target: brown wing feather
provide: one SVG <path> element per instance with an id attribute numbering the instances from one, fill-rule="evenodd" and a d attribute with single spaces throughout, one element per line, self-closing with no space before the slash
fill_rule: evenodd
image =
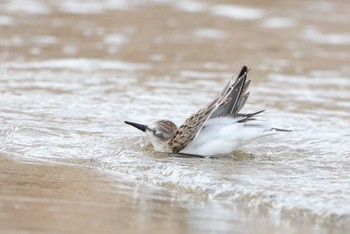
<path id="1" fill-rule="evenodd" d="M 187 146 L 187 144 L 193 140 L 197 135 L 197 134 L 201 129 L 206 121 L 209 117 L 211 113 L 215 110 L 215 105 L 212 105 L 208 107 L 203 109 L 202 109 L 193 115 L 185 121 L 183 125 L 181 125 L 174 135 L 170 140 L 167 145 L 170 150 L 174 153 L 178 153 Z"/>
<path id="2" fill-rule="evenodd" d="M 199 133 L 204 125 L 204 124 L 210 117 L 220 106 L 225 105 L 228 97 L 231 93 L 234 87 L 235 81 L 234 83 L 233 78 L 225 87 L 218 98 L 217 98 L 206 107 L 198 111 L 194 114 L 189 117 L 179 128 L 171 139 L 167 142 L 167 146 L 171 152 L 175 153 L 179 153 L 183 149 L 192 141 L 196 138 Z"/>

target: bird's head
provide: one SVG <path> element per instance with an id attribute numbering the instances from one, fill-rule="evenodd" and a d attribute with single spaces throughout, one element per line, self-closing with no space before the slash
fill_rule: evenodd
<path id="1" fill-rule="evenodd" d="M 125 121 L 125 123 L 134 127 L 144 132 L 145 132 L 146 135 L 150 140 L 155 150 L 158 151 L 162 152 L 166 151 L 166 145 L 167 141 L 171 139 L 175 133 L 177 129 L 177 127 L 172 121 L 166 120 L 159 120 L 149 125 L 145 125 L 127 121 Z"/>

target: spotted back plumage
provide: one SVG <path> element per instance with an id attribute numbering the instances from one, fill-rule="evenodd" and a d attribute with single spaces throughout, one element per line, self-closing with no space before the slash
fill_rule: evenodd
<path id="1" fill-rule="evenodd" d="M 187 144 L 193 140 L 197 135 L 205 122 L 209 117 L 212 112 L 213 112 L 215 105 L 211 105 L 206 108 L 202 109 L 187 119 L 179 128 L 175 133 L 174 135 L 167 144 L 167 146 L 170 150 L 172 152 L 177 153 L 187 146 Z"/>
<path id="2" fill-rule="evenodd" d="M 171 139 L 167 143 L 167 147 L 170 152 L 178 153 L 182 150 L 192 141 L 197 137 L 204 125 L 207 120 L 214 114 L 214 117 L 219 116 L 230 114 L 235 110 L 240 109 L 246 100 L 243 101 L 243 104 L 240 100 L 241 95 L 247 99 L 249 93 L 246 94 L 244 89 L 246 82 L 246 77 L 248 70 L 245 65 L 241 70 L 237 80 L 231 79 L 217 98 L 206 107 L 200 110 L 189 117 L 177 130 Z"/>

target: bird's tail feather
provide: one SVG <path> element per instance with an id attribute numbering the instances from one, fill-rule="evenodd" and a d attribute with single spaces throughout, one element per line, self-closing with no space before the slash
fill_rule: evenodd
<path id="1" fill-rule="evenodd" d="M 283 129 L 277 128 L 272 128 L 269 130 L 273 131 L 284 132 L 292 132 L 292 130 Z"/>

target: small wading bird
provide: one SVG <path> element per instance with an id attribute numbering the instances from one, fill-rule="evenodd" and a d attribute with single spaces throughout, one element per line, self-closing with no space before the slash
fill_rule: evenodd
<path id="1" fill-rule="evenodd" d="M 290 131 L 274 128 L 255 121 L 257 116 L 265 110 L 247 114 L 239 113 L 246 102 L 249 96 L 248 88 L 251 82 L 247 77 L 248 70 L 246 66 L 243 66 L 236 80 L 232 78 L 218 97 L 207 106 L 192 115 L 178 128 L 172 121 L 166 120 L 159 120 L 149 125 L 145 125 L 126 121 L 124 122 L 146 133 L 156 151 L 163 152 L 178 153 L 190 155 L 207 156 L 217 156 L 230 154 L 238 147 L 249 143 L 258 138 L 274 134 L 279 131 Z"/>

